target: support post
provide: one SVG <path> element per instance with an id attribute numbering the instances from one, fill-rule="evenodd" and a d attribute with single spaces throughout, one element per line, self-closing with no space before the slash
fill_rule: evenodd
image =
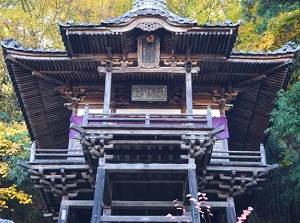
<path id="1" fill-rule="evenodd" d="M 196 170 L 194 169 L 188 169 L 188 176 L 189 186 L 189 190 L 191 197 L 192 198 L 196 199 L 196 203 L 197 201 L 198 203 L 198 196 L 197 185 Z M 198 208 L 195 206 L 199 206 L 192 200 L 190 202 L 191 208 L 191 212 L 192 222 L 195 223 L 200 223 L 200 214 Z"/>
<path id="2" fill-rule="evenodd" d="M 266 158 L 265 149 L 263 143 L 261 143 L 260 146 L 261 160 L 262 164 L 266 165 Z"/>
<path id="3" fill-rule="evenodd" d="M 210 127 L 212 127 L 212 113 L 210 105 L 208 105 L 207 108 L 207 118 L 208 122 L 207 120 L 207 125 Z"/>
<path id="4" fill-rule="evenodd" d="M 62 200 L 59 213 L 58 223 L 66 223 L 68 222 L 69 206 L 70 205 L 66 205 L 62 204 L 64 200 L 68 200 L 68 197 L 64 196 L 63 195 Z"/>
<path id="5" fill-rule="evenodd" d="M 106 69 L 105 86 L 104 96 L 103 113 L 107 114 L 108 113 L 109 113 L 111 98 L 111 92 L 112 74 L 112 62 L 108 60 L 106 64 Z M 108 116 L 104 117 L 107 118 L 107 117 Z"/>
<path id="6" fill-rule="evenodd" d="M 105 174 L 105 170 L 103 167 L 99 166 L 97 170 L 96 185 L 95 187 L 94 202 L 93 206 L 91 223 L 101 223 L 102 205 L 104 194 L 104 190 Z"/>
<path id="7" fill-rule="evenodd" d="M 227 223 L 236 223 L 237 218 L 236 217 L 235 207 L 234 203 L 234 199 L 232 197 L 228 197 L 227 199 L 228 205 L 226 208 Z"/>
<path id="8" fill-rule="evenodd" d="M 192 66 L 191 61 L 186 61 L 185 65 L 186 73 L 185 77 L 186 87 L 185 85 L 186 93 L 186 112 L 188 115 L 192 115 L 193 114 L 193 110 L 192 89 L 192 79 L 191 72 Z M 193 119 L 193 117 L 191 116 L 187 116 L 188 119 Z"/>
<path id="9" fill-rule="evenodd" d="M 82 124 L 85 126 L 86 125 L 88 125 L 88 120 L 89 110 L 89 106 L 90 105 L 86 104 L 84 110 L 83 120 Z"/>
<path id="10" fill-rule="evenodd" d="M 30 157 L 30 162 L 33 162 L 35 158 L 36 147 L 36 143 L 34 140 L 32 143 Z"/>

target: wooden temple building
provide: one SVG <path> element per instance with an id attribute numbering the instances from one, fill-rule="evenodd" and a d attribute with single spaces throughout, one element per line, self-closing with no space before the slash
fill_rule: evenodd
<path id="1" fill-rule="evenodd" d="M 290 43 L 275 51 L 269 52 L 237 52 L 233 50 L 240 23 L 233 24 L 229 19 L 222 23 L 199 25 L 194 21 L 178 16 L 166 9 L 165 0 L 137 0 L 131 10 L 119 17 L 103 21 L 99 24 L 68 22 L 59 26 L 65 50 L 46 50 L 26 48 L 11 38 L 3 43 L 4 57 L 32 140 L 31 157 L 29 163 L 19 163 L 28 169 L 35 187 L 39 189 L 46 205 L 45 215 L 52 222 L 64 223 L 137 222 L 204 222 L 203 215 L 216 223 L 236 223 L 236 213 L 248 205 L 254 192 L 260 190 L 267 173 L 278 165 L 267 165 L 263 143 L 265 138 L 264 131 L 269 125 L 269 115 L 274 106 L 272 102 L 276 96 L 276 92 L 288 83 L 298 47 Z"/>

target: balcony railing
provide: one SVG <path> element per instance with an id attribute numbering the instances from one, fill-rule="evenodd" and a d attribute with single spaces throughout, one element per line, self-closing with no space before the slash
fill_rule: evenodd
<path id="1" fill-rule="evenodd" d="M 165 126 L 163 125 L 172 126 L 197 125 L 212 127 L 212 115 L 210 106 L 208 106 L 206 115 L 188 114 L 131 114 L 109 113 L 93 113 L 89 111 L 89 107 L 90 106 L 86 105 L 83 117 L 82 126 L 93 125 L 100 125 L 98 124 L 107 125 L 130 126 L 140 125 L 141 126 Z"/>

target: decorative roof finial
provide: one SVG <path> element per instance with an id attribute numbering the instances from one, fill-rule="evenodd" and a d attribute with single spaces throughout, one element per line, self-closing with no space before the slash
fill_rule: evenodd
<path id="1" fill-rule="evenodd" d="M 155 6 L 159 7 L 163 9 L 166 9 L 166 1 L 164 0 L 136 0 L 134 3 L 134 8 L 144 7 L 147 8 L 153 8 L 150 6 Z"/>

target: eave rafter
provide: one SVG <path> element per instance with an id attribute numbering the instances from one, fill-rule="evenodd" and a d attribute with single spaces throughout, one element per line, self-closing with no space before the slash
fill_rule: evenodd
<path id="1" fill-rule="evenodd" d="M 56 79 L 54 78 L 52 78 L 42 74 L 41 72 L 36 70 L 36 69 L 21 62 L 14 58 L 10 55 L 8 55 L 7 54 L 6 59 L 11 61 L 32 72 L 32 75 L 36 77 L 47 81 L 50 82 L 61 85 L 65 83 L 64 82 Z"/>
<path id="2" fill-rule="evenodd" d="M 265 79 L 269 76 L 267 75 L 271 75 L 276 71 L 280 69 L 282 69 L 291 64 L 293 63 L 291 62 L 293 61 L 289 60 L 284 63 L 277 66 L 266 71 L 262 74 L 260 74 L 255 77 L 239 83 L 237 83 L 234 85 L 239 87 L 254 83 Z"/>

